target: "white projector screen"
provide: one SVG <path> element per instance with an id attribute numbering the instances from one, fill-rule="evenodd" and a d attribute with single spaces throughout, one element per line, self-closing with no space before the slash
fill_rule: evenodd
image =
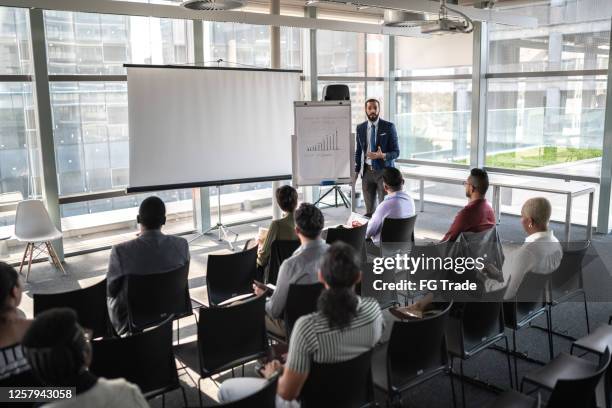
<path id="1" fill-rule="evenodd" d="M 141 66 L 126 65 L 128 77 L 128 98 L 130 150 L 129 192 L 209 186 L 287 179 L 291 178 L 291 136 L 293 132 L 293 101 L 301 100 L 300 71 L 187 67 Z"/>

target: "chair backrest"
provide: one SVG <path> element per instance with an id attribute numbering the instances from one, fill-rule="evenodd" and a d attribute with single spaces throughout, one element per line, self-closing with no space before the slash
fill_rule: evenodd
<path id="1" fill-rule="evenodd" d="M 312 362 L 309 374 L 300 396 L 302 408 L 319 407 L 350 408 L 361 407 L 373 401 L 373 386 L 371 370 L 371 359 L 372 351 L 370 350 L 350 360 L 337 363 L 322 363 Z"/>
<path id="2" fill-rule="evenodd" d="M 442 369 L 447 366 L 448 358 L 445 337 L 445 328 L 452 302 L 439 305 L 443 309 L 433 316 L 407 321 L 394 321 L 387 351 L 387 372 L 389 388 L 393 387 L 402 388 L 402 384 L 406 384 L 420 377 Z"/>
<path id="3" fill-rule="evenodd" d="M 265 325 L 265 296 L 259 296 L 240 303 L 225 307 L 200 308 L 198 324 L 198 343 L 201 374 L 208 376 L 255 359 L 266 354 L 268 347 Z"/>
<path id="4" fill-rule="evenodd" d="M 18 239 L 26 241 L 37 241 L 37 237 L 48 235 L 57 232 L 57 229 L 52 222 L 46 209 L 42 201 L 38 200 L 23 200 L 17 206 L 15 224 L 15 235 Z"/>
<path id="5" fill-rule="evenodd" d="M 376 290 L 374 286 L 374 280 L 380 280 L 385 283 L 392 283 L 396 281 L 396 270 L 384 268 L 382 274 L 373 274 L 374 267 L 373 263 L 366 262 L 361 264 L 362 278 L 360 283 L 358 286 L 358 293 L 363 297 L 370 297 L 376 299 L 382 309 L 398 304 L 398 292 L 393 290 Z"/>
<path id="6" fill-rule="evenodd" d="M 381 231 L 381 243 L 410 243 L 414 242 L 414 229 L 417 217 L 416 213 L 414 216 L 406 218 L 386 218 L 384 219 Z"/>
<path id="7" fill-rule="evenodd" d="M 266 272 L 265 283 L 269 283 L 276 284 L 279 268 L 283 261 L 291 256 L 300 245 L 300 240 L 277 240 L 272 243 L 270 251 L 270 257 L 267 270 Z"/>
<path id="8" fill-rule="evenodd" d="M 89 370 L 96 375 L 107 378 L 123 378 L 139 386 L 144 395 L 149 398 L 177 388 L 179 384 L 172 346 L 172 322 L 170 318 L 162 324 L 131 336 L 101 339 L 92 341 L 92 362 Z"/>
<path id="9" fill-rule="evenodd" d="M 367 227 L 367 223 L 358 227 L 352 228 L 344 228 L 340 227 L 336 228 L 329 228 L 327 232 L 326 241 L 330 246 L 333 242 L 340 241 L 346 243 L 355 249 L 356 253 L 361 254 L 365 244 L 365 238 Z"/>
<path id="10" fill-rule="evenodd" d="M 257 271 L 256 267 L 257 251 L 257 246 L 243 251 L 221 255 L 208 255 L 207 270 L 206 278 L 209 304 L 216 305 L 226 300 L 238 295 L 252 292 L 252 283 L 256 276 Z"/>
<path id="11" fill-rule="evenodd" d="M 506 289 L 505 287 L 501 289 L 487 294 L 480 299 L 475 299 L 471 302 L 456 303 L 451 312 L 446 331 L 446 337 L 448 352 L 455 356 L 464 357 L 472 353 L 478 352 L 481 348 L 490 343 L 499 339 L 505 333 L 505 328 L 502 307 L 503 296 Z"/>
<path id="12" fill-rule="evenodd" d="M 129 331 L 133 333 L 158 324 L 170 316 L 181 317 L 191 314 L 191 305 L 188 284 L 189 262 L 173 271 L 158 274 L 132 275 L 127 275 L 127 298 Z"/>
<path id="13" fill-rule="evenodd" d="M 551 276 L 547 274 L 537 274 L 529 271 L 524 277 L 522 282 L 519 287 L 514 301 L 511 301 L 504 304 L 504 314 L 506 325 L 516 328 L 522 325 L 523 322 L 527 322 L 540 313 L 544 309 L 546 300 L 550 285 Z"/>
<path id="14" fill-rule="evenodd" d="M 582 276 L 582 264 L 587 251 L 590 245 L 590 241 L 581 241 L 577 242 L 569 242 L 563 244 L 563 256 L 560 264 L 556 271 L 553 272 L 551 279 L 551 299 L 552 301 L 576 291 L 582 289 L 583 285 Z"/>
<path id="15" fill-rule="evenodd" d="M 583 407 L 596 407 L 595 396 L 595 390 L 600 380 L 610 365 L 610 351 L 606 347 L 606 351 L 600 359 L 599 367 L 590 374 L 580 378 L 568 379 L 559 379 L 556 383 L 547 405 L 548 408 Z"/>
<path id="16" fill-rule="evenodd" d="M 260 408 L 275 408 L 276 396 L 276 392 L 278 380 L 278 375 L 270 379 L 265 386 L 255 393 L 248 396 L 242 399 L 223 404 L 214 405 L 214 407 L 233 408 L 251 408 L 255 407 Z"/>
<path id="17" fill-rule="evenodd" d="M 285 325 L 287 336 L 289 339 L 292 328 L 299 317 L 317 311 L 317 301 L 323 289 L 323 285 L 320 283 L 315 283 L 313 284 L 291 284 L 289 287 L 285 309 Z"/>
<path id="18" fill-rule="evenodd" d="M 71 308 L 76 312 L 79 323 L 84 327 L 93 331 L 94 338 L 107 336 L 111 333 L 106 298 L 106 287 L 107 281 L 104 279 L 99 282 L 89 287 L 67 292 L 43 294 L 33 293 L 33 304 L 34 316 L 52 308 L 63 307 Z"/>

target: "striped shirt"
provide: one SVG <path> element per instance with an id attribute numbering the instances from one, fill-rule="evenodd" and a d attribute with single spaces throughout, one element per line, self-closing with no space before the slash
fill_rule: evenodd
<path id="1" fill-rule="evenodd" d="M 30 367 L 22 348 L 21 344 L 17 344 L 9 346 L 0 349 L 0 380 L 4 380 L 21 373 L 30 370 Z"/>
<path id="2" fill-rule="evenodd" d="M 319 363 L 334 363 L 347 361 L 369 350 L 378 342 L 382 335 L 384 320 L 378 302 L 371 298 L 359 298 L 357 313 L 348 326 L 341 330 L 336 328 L 330 329 L 328 320 L 320 311 L 300 317 L 297 321 L 291 335 L 286 366 L 297 373 L 309 373 L 311 361 Z"/>

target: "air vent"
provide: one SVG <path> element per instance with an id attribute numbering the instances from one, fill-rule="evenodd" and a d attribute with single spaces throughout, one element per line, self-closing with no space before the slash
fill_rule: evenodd
<path id="1" fill-rule="evenodd" d="M 247 0 L 186 0 L 180 6 L 193 10 L 206 10 L 210 11 L 229 10 L 238 8 L 246 6 Z"/>

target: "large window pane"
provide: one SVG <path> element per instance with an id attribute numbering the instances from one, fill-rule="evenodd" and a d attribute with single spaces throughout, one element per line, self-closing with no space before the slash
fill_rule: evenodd
<path id="1" fill-rule="evenodd" d="M 486 164 L 490 166 L 519 169 L 545 171 L 569 174 L 599 176 L 603 141 L 606 89 L 606 76 L 584 76 L 574 77 L 493 79 L 489 81 L 487 106 L 488 110 L 487 125 L 487 149 Z"/>
<path id="2" fill-rule="evenodd" d="M 245 66 L 265 68 L 269 68 L 271 59 L 270 52 L 270 31 L 268 26 L 262 26 L 233 23 L 229 23 L 205 22 L 205 63 L 210 64 L 217 63 L 221 66 Z"/>
<path id="3" fill-rule="evenodd" d="M 193 22 L 186 20 L 178 20 L 128 16 L 52 11 L 45 11 L 45 24 L 48 48 L 48 65 L 50 74 L 125 74 L 124 63 L 144 63 L 148 64 L 183 63 L 193 62 L 192 41 Z"/>
<path id="4" fill-rule="evenodd" d="M 397 127 L 401 151 L 400 158 L 405 159 L 432 160 L 467 164 L 469 160 L 470 144 L 471 104 L 471 80 L 441 81 L 409 81 L 396 83 L 397 111 L 395 122 Z"/>
<path id="5" fill-rule="evenodd" d="M 16 8 L 0 7 L 0 74 L 4 75 L 9 74 L 31 74 L 32 64 L 30 45 L 30 40 L 28 18 L 27 10 L 22 8 Z"/>
<path id="6" fill-rule="evenodd" d="M 280 34 L 281 32 L 281 68 L 286 69 L 302 69 L 302 55 L 301 40 L 302 30 L 298 28 L 285 27 L 281 27 Z"/>
<path id="7" fill-rule="evenodd" d="M 385 50 L 385 36 L 381 35 L 367 34 L 367 76 L 372 77 L 385 77 L 385 59 L 386 55 Z"/>
<path id="8" fill-rule="evenodd" d="M 317 59 L 318 75 L 365 76 L 365 34 L 361 33 L 357 33 L 317 30 Z"/>
<path id="9" fill-rule="evenodd" d="M 595 69 L 608 69 L 608 63 L 610 32 L 610 19 L 585 23 L 564 24 L 542 27 L 533 30 L 512 28 L 495 24 L 491 25 L 489 37 L 489 72 L 495 73 Z"/>

